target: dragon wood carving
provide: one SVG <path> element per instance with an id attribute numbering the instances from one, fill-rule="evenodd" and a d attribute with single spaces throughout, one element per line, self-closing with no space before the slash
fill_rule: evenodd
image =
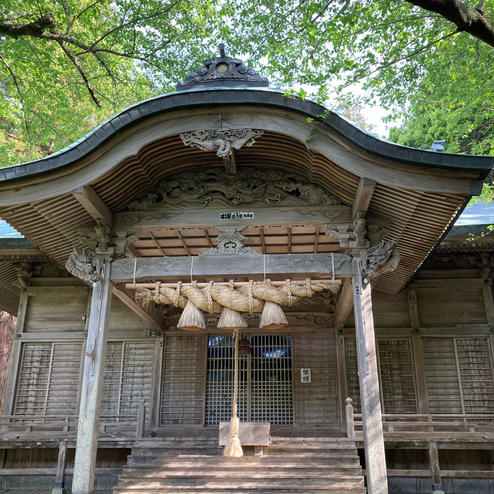
<path id="1" fill-rule="evenodd" d="M 159 183 L 155 190 L 132 202 L 128 206 L 128 210 L 146 211 L 164 208 L 168 209 L 185 205 L 190 208 L 195 205 L 201 208 L 208 207 L 233 207 L 243 205 L 262 207 L 271 206 L 294 206 L 339 205 L 340 201 L 319 185 L 312 183 L 304 177 L 274 169 L 265 169 L 247 168 L 239 169 L 237 175 L 233 176 L 225 174 L 221 168 L 197 168 L 189 171 L 173 175 Z"/>

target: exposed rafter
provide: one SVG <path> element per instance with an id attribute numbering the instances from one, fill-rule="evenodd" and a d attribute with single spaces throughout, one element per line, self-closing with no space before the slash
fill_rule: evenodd
<path id="1" fill-rule="evenodd" d="M 357 217 L 358 213 L 366 213 L 369 207 L 376 185 L 375 181 L 367 178 L 363 176 L 360 180 L 356 194 L 354 200 L 352 208 L 352 216 L 354 220 Z"/>
<path id="2" fill-rule="evenodd" d="M 152 328 L 158 330 L 163 330 L 163 324 L 159 321 L 157 317 L 146 310 L 137 304 L 132 297 L 127 294 L 124 290 L 116 286 L 112 286 L 112 293 L 128 307 L 142 319 L 149 323 Z"/>
<path id="3" fill-rule="evenodd" d="M 110 227 L 113 225 L 113 215 L 111 211 L 90 185 L 86 185 L 73 190 L 72 189 L 72 194 L 76 200 L 80 203 L 93 219 L 103 222 Z"/>

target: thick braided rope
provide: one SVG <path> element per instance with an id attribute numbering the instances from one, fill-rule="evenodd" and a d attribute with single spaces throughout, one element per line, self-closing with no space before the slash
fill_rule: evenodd
<path id="1" fill-rule="evenodd" d="M 237 418 L 237 402 L 238 398 L 239 364 L 239 334 L 240 330 L 236 328 L 233 332 L 234 342 L 234 389 L 233 393 L 232 414 L 232 418 Z"/>
<path id="2" fill-rule="evenodd" d="M 159 304 L 160 302 L 160 298 L 161 294 L 160 290 L 161 282 L 157 280 L 156 285 L 153 296 L 155 304 Z"/>

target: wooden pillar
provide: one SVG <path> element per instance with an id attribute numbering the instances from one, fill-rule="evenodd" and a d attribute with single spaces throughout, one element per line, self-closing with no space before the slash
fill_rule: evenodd
<path id="1" fill-rule="evenodd" d="M 16 333 L 13 342 L 11 351 L 10 360 L 7 371 L 7 384 L 5 389 L 3 411 L 3 415 L 12 415 L 14 412 L 16 388 L 21 356 L 21 348 L 22 344 L 21 339 L 16 335 L 20 335 L 24 332 L 25 318 L 29 299 L 27 289 L 23 288 L 20 292 L 20 298 L 16 326 Z"/>
<path id="2" fill-rule="evenodd" d="M 55 486 L 52 490 L 52 494 L 63 494 L 64 490 L 64 480 L 66 461 L 67 445 L 67 441 L 62 441 L 59 445 L 58 461 L 57 466 L 56 477 L 55 482 Z"/>
<path id="3" fill-rule="evenodd" d="M 370 283 L 362 284 L 361 260 L 356 256 L 353 260 L 353 291 L 357 352 L 360 388 L 364 442 L 366 462 L 367 482 L 367 494 L 388 494 L 386 463 L 383 430 L 375 340 Z"/>
<path id="4" fill-rule="evenodd" d="M 93 492 L 99 429 L 99 422 L 104 365 L 104 359 L 106 351 L 107 328 L 111 302 L 110 261 L 105 259 L 101 271 L 101 280 L 93 283 L 93 288 L 90 309 L 83 375 L 82 379 L 80 404 L 72 489 L 73 494 L 92 494 Z"/>

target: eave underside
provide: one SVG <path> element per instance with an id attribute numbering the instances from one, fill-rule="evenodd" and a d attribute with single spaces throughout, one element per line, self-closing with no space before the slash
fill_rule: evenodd
<path id="1" fill-rule="evenodd" d="M 464 202 L 466 195 L 459 194 L 416 191 L 377 183 L 367 213 L 390 219 L 384 239 L 395 241 L 401 255 L 401 262 L 394 272 L 382 276 L 376 281 L 375 288 L 390 293 L 398 293 L 408 282 Z M 168 175 L 194 167 L 223 167 L 222 160 L 213 152 L 205 152 L 196 148 L 184 147 L 178 135 L 160 139 L 146 145 L 138 153 L 125 159 L 104 175 L 88 183 L 113 214 L 124 210 L 128 203 L 154 187 L 157 183 Z M 360 177 L 345 170 L 318 152 L 309 150 L 305 144 L 292 138 L 266 131 L 253 147 L 244 147 L 235 154 L 237 167 L 275 168 L 300 174 L 311 181 L 324 187 L 345 205 L 352 206 L 356 195 Z M 78 233 L 94 224 L 94 220 L 72 193 L 66 193 L 50 198 L 2 208 L 0 215 L 27 238 L 38 246 L 40 250 L 63 265 L 74 247 L 82 247 Z M 139 253 L 143 240 L 150 240 L 149 232 L 142 232 L 135 246 Z M 327 251 L 334 251 L 334 240 L 323 242 Z M 304 252 L 317 251 L 317 245 L 307 246 L 310 242 L 303 241 L 306 245 Z M 317 243 L 315 231 L 306 231 L 313 237 L 312 244 Z M 197 254 L 184 248 L 182 255 Z M 325 234 L 323 225 L 317 237 L 321 238 Z M 258 246 L 261 242 L 257 237 L 253 242 Z M 271 253 L 286 253 L 286 250 L 278 250 Z M 204 234 L 204 242 L 209 242 L 208 235 Z"/>

